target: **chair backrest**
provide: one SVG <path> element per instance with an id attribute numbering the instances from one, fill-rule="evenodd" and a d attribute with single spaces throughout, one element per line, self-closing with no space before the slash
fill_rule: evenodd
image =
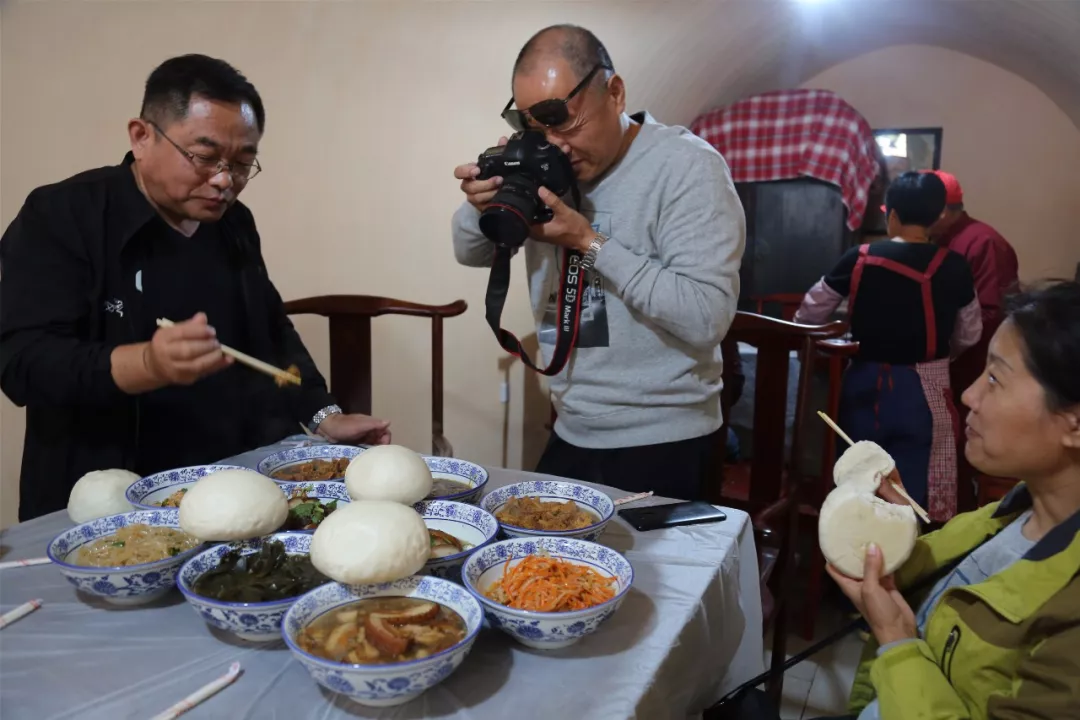
<path id="1" fill-rule="evenodd" d="M 778 500 L 784 492 L 783 481 L 786 467 L 788 481 L 797 487 L 801 481 L 800 462 L 786 462 L 785 448 L 788 376 L 791 352 L 799 353 L 800 367 L 790 457 L 799 457 L 804 434 L 804 425 L 818 341 L 841 337 L 846 330 L 846 323 L 838 322 L 817 326 L 802 325 L 752 313 L 737 312 L 726 340 L 753 346 L 757 352 L 755 372 L 751 472 L 749 503 L 752 509 L 764 507 Z M 725 432 L 730 418 L 730 399 L 722 396 L 721 401 Z M 724 384 L 734 386 L 736 380 L 730 374 L 733 363 L 724 363 Z"/>
<path id="2" fill-rule="evenodd" d="M 468 304 L 462 299 L 440 307 L 382 297 L 351 295 L 333 295 L 305 298 L 284 303 L 288 315 L 313 314 L 328 317 L 330 340 L 330 389 L 345 412 L 370 414 L 372 406 L 371 377 L 371 318 L 392 314 L 431 318 L 432 323 L 432 420 L 433 454 L 447 455 L 453 452 L 443 433 L 443 319 L 464 314 Z"/>
<path id="3" fill-rule="evenodd" d="M 804 293 L 776 293 L 757 296 L 751 298 L 755 305 L 757 315 L 766 315 L 766 305 L 779 305 L 780 319 L 791 322 L 803 301 Z"/>

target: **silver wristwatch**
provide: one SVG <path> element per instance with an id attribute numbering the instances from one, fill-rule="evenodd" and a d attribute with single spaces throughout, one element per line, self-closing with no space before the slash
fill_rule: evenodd
<path id="1" fill-rule="evenodd" d="M 586 271 L 591 271 L 595 263 L 599 251 L 609 239 L 609 238 L 602 233 L 597 231 L 595 236 L 592 240 L 589 248 L 584 255 L 581 262 L 582 269 Z"/>
<path id="2" fill-rule="evenodd" d="M 321 423 L 329 416 L 343 413 L 342 408 L 335 404 L 333 404 L 320 410 L 313 416 L 310 427 L 313 431 L 318 429 Z"/>

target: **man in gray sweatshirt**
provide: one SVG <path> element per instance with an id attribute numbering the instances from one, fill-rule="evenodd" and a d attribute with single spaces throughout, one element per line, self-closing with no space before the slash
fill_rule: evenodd
<path id="1" fill-rule="evenodd" d="M 549 363 L 555 343 L 564 252 L 577 250 L 587 271 L 577 342 L 567 365 L 549 382 L 558 420 L 537 472 L 608 484 L 630 492 L 652 490 L 671 497 L 698 499 L 720 440 L 721 342 L 735 314 L 746 222 L 725 161 L 714 148 L 685 129 L 660 125 L 646 113 L 626 114 L 626 88 L 602 43 L 587 29 L 562 25 L 539 31 L 523 48 L 513 69 L 513 108 L 503 113 L 513 127 L 537 127 L 570 157 L 582 196 L 581 211 L 542 188 L 540 199 L 555 212 L 551 222 L 534 226 L 523 247 L 543 363 Z M 465 164 L 454 170 L 467 199 L 452 219 L 455 257 L 464 266 L 490 267 L 496 246 L 479 231 L 478 218 L 500 187 L 502 178 L 479 180 L 477 164 Z"/>

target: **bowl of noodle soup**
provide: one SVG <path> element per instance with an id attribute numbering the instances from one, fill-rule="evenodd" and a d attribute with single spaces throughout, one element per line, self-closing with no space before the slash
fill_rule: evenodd
<path id="1" fill-rule="evenodd" d="M 71 584 L 78 590 L 117 605 L 137 605 L 151 602 L 175 588 L 177 573 L 182 564 L 205 547 L 205 543 L 184 533 L 179 527 L 179 509 L 168 508 L 155 510 L 138 510 L 100 518 L 76 526 L 57 535 L 47 546 L 47 555 Z"/>
<path id="2" fill-rule="evenodd" d="M 597 631 L 620 607 L 633 582 L 634 572 L 628 560 L 618 552 L 599 544 L 570 538 L 539 537 L 504 540 L 481 548 L 468 557 L 462 571 L 462 579 L 466 588 L 483 606 L 490 624 L 528 647 L 543 650 L 552 650 L 566 647 Z"/>

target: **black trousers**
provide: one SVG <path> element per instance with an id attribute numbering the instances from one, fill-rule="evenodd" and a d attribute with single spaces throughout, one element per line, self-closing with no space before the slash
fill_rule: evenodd
<path id="1" fill-rule="evenodd" d="M 685 500 L 703 499 L 706 482 L 710 480 L 718 482 L 717 463 L 719 456 L 720 430 L 702 437 L 669 443 L 610 449 L 589 449 L 577 447 L 563 440 L 553 432 L 535 472 L 611 486 L 630 493 L 653 491 L 658 495 Z"/>

